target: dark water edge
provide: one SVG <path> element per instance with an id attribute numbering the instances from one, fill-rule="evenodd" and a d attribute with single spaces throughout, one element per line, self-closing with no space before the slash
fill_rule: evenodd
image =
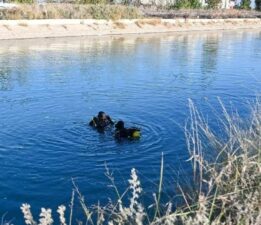
<path id="1" fill-rule="evenodd" d="M 10 41 L 0 41 L 0 167 L 2 172 L 0 176 L 0 216 L 8 211 L 8 218 L 14 218 L 14 224 L 22 224 L 22 216 L 19 209 L 20 203 L 27 202 L 31 204 L 34 212 L 38 213 L 41 207 L 50 207 L 54 209 L 60 204 L 69 204 L 72 189 L 71 178 L 76 180 L 89 205 L 99 202 L 105 203 L 109 197 L 114 197 L 113 191 L 106 186 L 110 183 L 104 175 L 106 163 L 114 172 L 116 182 L 120 190 L 126 189 L 131 168 L 135 167 L 138 171 L 144 191 L 149 196 L 156 191 L 159 177 L 161 151 L 165 156 L 165 167 L 164 190 L 167 198 L 174 196 L 175 192 L 174 186 L 177 181 L 189 180 L 191 176 L 191 169 L 189 165 L 183 128 L 188 115 L 188 98 L 191 98 L 219 133 L 213 110 L 218 114 L 221 110 L 217 100 L 218 96 L 230 110 L 232 104 L 244 118 L 249 114 L 248 103 L 254 100 L 260 94 L 261 70 L 261 31 L 237 31 L 235 32 L 216 32 L 186 33 L 171 35 L 154 35 L 123 37 L 78 38 Z M 142 137 L 140 141 L 119 143 L 115 142 L 110 131 L 103 135 L 98 134 L 87 126 L 88 120 L 99 110 L 107 111 L 114 119 L 124 119 L 128 124 L 142 127 Z M 144 197 L 145 203 L 150 201 L 151 197 Z"/>

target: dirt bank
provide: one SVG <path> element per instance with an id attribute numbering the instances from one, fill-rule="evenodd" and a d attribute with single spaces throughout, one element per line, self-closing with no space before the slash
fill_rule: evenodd
<path id="1" fill-rule="evenodd" d="M 123 20 L 112 21 L 102 20 L 95 20 L 91 19 L 83 20 L 79 19 L 63 20 L 57 19 L 55 20 L 0 20 L 0 40 L 7 39 L 16 39 L 37 38 L 60 37 L 89 36 L 114 35 L 135 34 L 158 33 L 166 33 L 188 31 L 199 31 L 222 30 L 247 29 L 261 29 L 261 19 L 145 19 Z"/>

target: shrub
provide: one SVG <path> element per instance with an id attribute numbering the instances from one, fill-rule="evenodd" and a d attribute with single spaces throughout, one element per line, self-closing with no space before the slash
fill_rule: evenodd
<path id="1" fill-rule="evenodd" d="M 76 2 L 79 4 L 108 4 L 109 2 L 109 0 L 77 0 Z"/>
<path id="2" fill-rule="evenodd" d="M 261 0 L 255 0 L 256 8 L 256 10 L 261 10 Z"/>
<path id="3" fill-rule="evenodd" d="M 170 8 L 185 9 L 194 9 L 201 8 L 201 2 L 200 4 L 199 0 L 176 0 L 178 1 L 174 4 L 175 5 L 170 7 Z"/>
<path id="4" fill-rule="evenodd" d="M 251 0 L 242 0 L 240 6 L 241 9 L 251 9 L 251 5 L 250 7 L 251 3 Z"/>
<path id="5" fill-rule="evenodd" d="M 216 9 L 220 7 L 221 1 L 222 0 L 209 0 L 207 1 L 208 5 L 207 7 L 211 9 Z"/>
<path id="6" fill-rule="evenodd" d="M 135 19 L 141 17 L 141 12 L 136 8 L 131 6 L 113 5 L 104 5 L 106 4 L 98 5 L 89 5 L 67 4 L 53 4 L 49 3 L 44 5 L 30 4 L 22 4 L 18 6 L 18 7 L 14 9 L 10 9 L 2 10 L 0 15 L 0 19 L 114 19 L 112 20 L 121 19 Z"/>
<path id="7" fill-rule="evenodd" d="M 15 2 L 23 4 L 31 4 L 35 3 L 35 0 L 16 0 L 12 1 Z"/>

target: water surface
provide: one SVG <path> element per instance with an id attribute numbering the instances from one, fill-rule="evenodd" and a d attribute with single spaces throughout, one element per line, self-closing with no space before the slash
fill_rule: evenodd
<path id="1" fill-rule="evenodd" d="M 24 202 L 30 203 L 37 214 L 41 207 L 56 208 L 60 203 L 69 204 L 72 186 L 71 178 L 75 179 L 88 203 L 106 202 L 108 197 L 114 197 L 112 190 L 107 186 L 109 182 L 104 175 L 106 163 L 114 172 L 116 182 L 121 191 L 125 189 L 131 168 L 137 168 L 145 191 L 149 196 L 156 190 L 160 165 L 161 151 L 165 154 L 165 174 L 164 187 L 169 196 L 174 193 L 174 174 L 180 173 L 181 177 L 190 176 L 191 171 L 186 160 L 188 156 L 182 129 L 188 116 L 188 98 L 193 99 L 197 105 L 208 117 L 210 122 L 214 116 L 209 106 L 219 109 L 217 97 L 220 97 L 227 106 L 234 105 L 243 116 L 247 114 L 246 102 L 251 101 L 260 93 L 261 83 L 261 31 L 218 32 L 181 34 L 155 36 L 127 37 L 77 38 L 15 41 L 0 41 L 0 216 L 8 211 L 8 218 L 14 218 L 15 224 L 21 224 L 22 215 L 19 210 L 19 205 Z M 114 140 L 110 131 L 105 134 L 98 134 L 88 126 L 89 119 L 101 110 L 108 112 L 114 120 L 122 119 L 129 125 L 134 125 L 142 128 L 142 137 L 140 141 L 119 143 Z"/>

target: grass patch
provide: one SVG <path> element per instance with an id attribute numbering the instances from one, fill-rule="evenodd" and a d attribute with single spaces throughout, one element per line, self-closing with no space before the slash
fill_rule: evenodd
<path id="1" fill-rule="evenodd" d="M 104 19 L 108 20 L 129 19 L 135 19 L 141 17 L 141 13 L 138 8 L 132 6 L 116 5 L 103 5 L 105 4 L 97 5 L 83 5 L 77 4 L 55 3 L 49 3 L 44 5 L 34 4 L 18 4 L 18 8 L 0 10 L 0 19 L 8 19 L 12 20 L 25 19 Z"/>
<path id="2" fill-rule="evenodd" d="M 141 19 L 143 20 L 139 20 L 135 21 L 135 23 L 139 28 L 143 28 L 145 25 L 156 26 L 161 24 L 162 23 L 160 19 Z"/>
<path id="3" fill-rule="evenodd" d="M 26 23 L 21 23 L 23 22 L 19 23 L 18 24 L 18 25 L 24 27 L 28 27 L 28 24 Z"/>
<path id="4" fill-rule="evenodd" d="M 144 23 L 149 25 L 154 26 L 161 24 L 161 20 L 159 19 L 150 19 L 148 20 L 144 20 Z"/>
<path id="5" fill-rule="evenodd" d="M 121 29 L 125 29 L 126 27 L 124 23 L 118 22 L 114 22 L 115 27 Z"/>

